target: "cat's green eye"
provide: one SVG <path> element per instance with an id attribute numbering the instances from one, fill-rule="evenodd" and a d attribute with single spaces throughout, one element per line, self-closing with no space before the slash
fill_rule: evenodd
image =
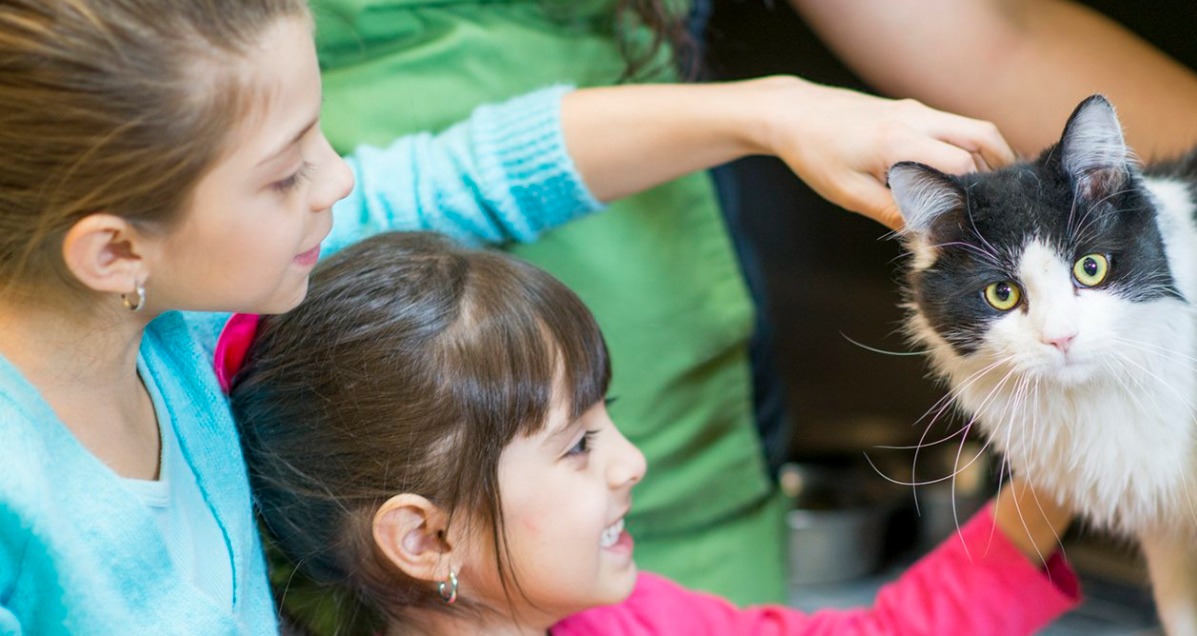
<path id="1" fill-rule="evenodd" d="M 1073 272 L 1076 281 L 1083 286 L 1092 287 L 1099 285 L 1106 279 L 1109 271 L 1109 262 L 1106 256 L 1095 253 L 1083 256 L 1074 263 Z"/>
<path id="2" fill-rule="evenodd" d="M 1000 311 L 1008 311 L 1016 307 L 1021 302 L 1021 290 L 1017 283 L 1008 280 L 990 284 L 984 289 L 984 295 L 985 299 L 991 306 Z"/>

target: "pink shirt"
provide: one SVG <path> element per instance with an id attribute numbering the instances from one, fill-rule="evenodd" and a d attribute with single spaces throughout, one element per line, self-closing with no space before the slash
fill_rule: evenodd
<path id="1" fill-rule="evenodd" d="M 1075 574 L 1057 552 L 1043 568 L 1036 567 L 1017 550 L 995 526 L 990 508 L 984 509 L 953 536 L 880 591 L 872 608 L 829 610 L 808 614 L 782 606 L 765 606 L 740 609 L 715 596 L 687 590 L 668 580 L 648 573 L 641 574 L 631 596 L 620 604 L 591 609 L 563 620 L 551 629 L 552 636 L 759 636 L 852 634 L 856 635 L 1009 636 L 1032 634 L 1079 603 L 1079 587 Z"/>

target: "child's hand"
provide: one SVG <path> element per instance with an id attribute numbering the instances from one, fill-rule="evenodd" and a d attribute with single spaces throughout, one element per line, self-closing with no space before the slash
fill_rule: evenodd
<path id="1" fill-rule="evenodd" d="M 995 524 L 1025 556 L 1035 563 L 1043 563 L 1060 547 L 1060 538 L 1067 529 L 1075 514 L 1070 507 L 1057 501 L 1053 495 L 1036 489 L 1022 479 L 1015 477 L 1004 487 L 995 500 L 994 512 Z"/>
<path id="2" fill-rule="evenodd" d="M 750 83 L 759 94 L 763 118 L 758 141 L 763 152 L 781 157 L 800 178 L 827 200 L 853 212 L 860 213 L 897 230 L 903 222 L 885 182 L 889 167 L 900 161 L 918 161 L 952 174 L 999 167 L 1016 159 L 1012 150 L 993 124 L 938 111 L 911 100 L 889 100 L 849 90 L 818 85 L 794 77 L 774 77 Z"/>

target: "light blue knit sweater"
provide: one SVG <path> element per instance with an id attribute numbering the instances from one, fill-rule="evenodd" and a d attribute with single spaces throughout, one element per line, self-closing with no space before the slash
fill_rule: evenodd
<path id="1" fill-rule="evenodd" d="M 149 324 L 141 345 L 141 359 L 161 391 L 165 407 L 185 456 L 225 536 L 227 550 L 210 557 L 231 559 L 235 602 L 231 610 L 218 607 L 176 572 L 154 519 L 136 497 L 121 486 L 120 478 L 82 447 L 15 367 L 0 356 L 0 634 L 203 634 L 275 634 L 277 626 L 252 511 L 248 482 L 232 418 L 212 371 L 212 353 L 222 316 L 166 313 Z M 539 232 L 599 207 L 579 178 L 564 148 L 560 126 L 560 100 L 568 87 L 555 87 L 475 112 L 470 120 L 438 136 L 424 135 L 403 138 L 387 150 L 360 149 L 350 161 L 359 182 L 351 197 L 334 207 L 335 223 L 325 253 L 377 231 L 400 229 L 434 229 L 474 244 L 533 239 Z"/>

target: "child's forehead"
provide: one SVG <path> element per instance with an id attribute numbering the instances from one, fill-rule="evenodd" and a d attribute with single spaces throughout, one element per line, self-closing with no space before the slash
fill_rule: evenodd
<path id="1" fill-rule="evenodd" d="M 232 151 L 253 152 L 260 162 L 276 156 L 295 142 L 318 121 L 322 97 L 321 82 L 313 44 L 306 20 L 294 17 L 277 20 L 277 24 L 263 33 L 261 42 L 235 63 L 216 72 L 230 73 L 241 94 L 235 122 L 231 122 Z"/>

